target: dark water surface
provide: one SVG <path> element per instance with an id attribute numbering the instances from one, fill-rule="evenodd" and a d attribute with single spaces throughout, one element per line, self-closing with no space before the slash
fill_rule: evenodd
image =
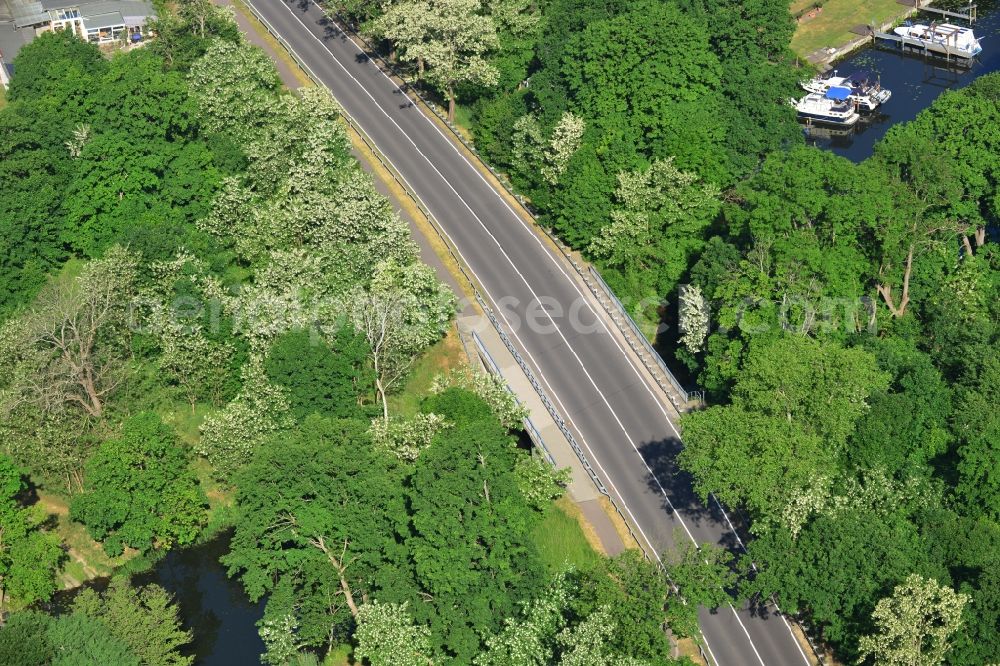
<path id="1" fill-rule="evenodd" d="M 226 533 L 207 543 L 196 547 L 170 552 L 152 571 L 135 577 L 134 584 L 156 583 L 169 591 L 178 603 L 184 625 L 195 634 L 191 652 L 196 658 L 196 664 L 208 666 L 238 666 L 258 664 L 265 648 L 257 632 L 256 623 L 263 615 L 264 600 L 254 605 L 248 600 L 239 582 L 229 578 L 218 558 L 228 551 L 230 534 Z"/>
<path id="2" fill-rule="evenodd" d="M 970 67 L 958 68 L 941 60 L 926 60 L 918 56 L 902 54 L 888 46 L 867 47 L 834 66 L 843 75 L 859 70 L 868 70 L 880 76 L 882 85 L 892 91 L 892 99 L 872 114 L 862 115 L 862 119 L 854 128 L 845 130 L 829 130 L 822 128 L 803 128 L 807 142 L 826 148 L 855 162 L 860 162 L 871 155 L 878 140 L 882 138 L 892 125 L 914 119 L 919 112 L 926 108 L 945 90 L 958 88 L 969 84 L 977 77 L 1000 70 L 1000 7 L 995 3 L 979 3 L 979 18 L 973 26 L 976 36 L 982 39 L 983 51 Z M 959 19 L 952 22 L 964 25 Z"/>

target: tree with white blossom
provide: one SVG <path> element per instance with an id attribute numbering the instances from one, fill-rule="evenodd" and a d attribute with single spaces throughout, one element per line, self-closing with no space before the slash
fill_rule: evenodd
<path id="1" fill-rule="evenodd" d="M 562 496 L 572 479 L 572 471 L 568 466 L 557 470 L 540 454 L 534 453 L 529 456 L 523 456 L 518 459 L 514 472 L 523 496 L 528 503 L 540 512 L 550 506 L 552 502 Z"/>
<path id="2" fill-rule="evenodd" d="M 427 68 L 426 78 L 444 92 L 448 101 L 448 119 L 453 122 L 455 114 L 455 86 L 461 83 L 470 83 L 493 87 L 498 83 L 499 73 L 486 59 L 486 55 L 500 46 L 493 18 L 485 14 L 480 0 L 405 0 L 391 6 L 377 24 L 377 32 L 392 39 L 401 50 L 402 57 Z"/>
<path id="3" fill-rule="evenodd" d="M 293 614 L 286 614 L 277 618 L 271 618 L 265 617 L 259 624 L 258 632 L 266 649 L 261 658 L 261 662 L 274 666 L 284 666 L 289 663 L 291 659 L 297 655 L 302 647 L 297 640 L 295 635 L 299 624 Z"/>
<path id="4" fill-rule="evenodd" d="M 709 307 L 698 285 L 683 285 L 680 290 L 679 315 L 680 330 L 682 334 L 679 340 L 690 353 L 697 353 L 703 349 L 709 326 Z"/>
<path id="5" fill-rule="evenodd" d="M 963 610 L 969 599 L 967 595 L 958 593 L 930 578 L 926 579 L 917 574 L 912 574 L 894 589 L 892 595 L 879 601 L 872 616 L 878 630 L 875 634 L 862 637 L 859 642 L 860 657 L 858 664 L 865 663 L 872 657 L 878 666 L 937 666 L 943 663 L 951 646 L 949 638 L 961 627 Z"/>
<path id="6" fill-rule="evenodd" d="M 383 409 L 383 419 L 388 423 L 389 417 L 387 395 L 402 380 L 418 353 L 440 338 L 448 328 L 455 306 L 454 296 L 446 286 L 438 281 L 430 268 L 422 264 L 401 265 L 391 260 L 381 262 L 375 270 L 368 290 L 356 289 L 348 295 L 346 305 L 348 315 L 356 330 L 364 336 L 369 345 L 371 361 L 375 374 L 376 392 Z"/>
<path id="7" fill-rule="evenodd" d="M 432 382 L 430 391 L 437 394 L 452 386 L 458 386 L 473 392 L 488 404 L 494 415 L 506 429 L 513 431 L 522 429 L 524 425 L 523 420 L 529 416 L 527 408 L 520 403 L 502 376 L 489 372 L 475 372 L 467 370 L 454 370 L 449 373 L 436 376 Z"/>
<path id="8" fill-rule="evenodd" d="M 425 626 L 415 624 L 409 613 L 407 603 L 398 604 L 384 603 L 374 600 L 359 607 L 357 618 L 357 627 L 354 634 L 356 645 L 354 654 L 357 659 L 365 659 L 370 666 L 432 666 L 434 662 L 431 657 L 430 630 Z"/>
<path id="9" fill-rule="evenodd" d="M 581 146 L 586 124 L 583 118 L 567 111 L 562 116 L 547 139 L 536 115 L 530 113 L 523 116 L 514 123 L 511 136 L 512 152 L 515 161 L 532 169 L 539 169 L 544 180 L 551 185 L 556 185 L 572 157 Z"/>
<path id="10" fill-rule="evenodd" d="M 445 418 L 437 414 L 418 414 L 412 417 L 397 417 L 388 419 L 375 419 L 371 422 L 370 433 L 375 447 L 390 453 L 400 459 L 409 462 L 415 461 L 422 450 L 428 447 L 436 434 L 451 425 Z"/>
<path id="11" fill-rule="evenodd" d="M 475 666 L 545 666 L 551 662 L 555 646 L 554 638 L 566 625 L 565 613 L 572 599 L 573 587 L 565 571 L 557 574 L 547 588 L 536 598 L 526 604 L 520 618 L 506 618 L 501 632 L 486 640 L 487 649 L 475 659 Z"/>
<path id="12" fill-rule="evenodd" d="M 548 146 L 544 153 L 544 164 L 541 170 L 543 178 L 551 185 L 556 185 L 560 177 L 567 167 L 571 158 L 581 145 L 586 124 L 583 118 L 567 111 L 562 116 L 552 131 Z"/>
<path id="13" fill-rule="evenodd" d="M 225 478 L 250 461 L 257 448 L 268 436 L 290 425 L 288 414 L 290 407 L 282 389 L 270 383 L 259 359 L 252 358 L 243 368 L 243 386 L 236 398 L 222 410 L 207 417 L 200 428 L 201 438 L 196 448 L 199 454 L 206 457 L 216 470 Z"/>
<path id="14" fill-rule="evenodd" d="M 716 185 L 701 181 L 697 174 L 680 170 L 671 158 L 654 160 L 648 168 L 619 173 L 615 207 L 612 211 L 609 222 L 593 240 L 587 250 L 607 265 L 645 279 L 648 272 L 655 268 L 660 283 L 649 283 L 657 295 L 673 290 L 696 252 L 703 247 L 705 231 L 714 219 L 720 207 L 719 189 Z"/>
<path id="15" fill-rule="evenodd" d="M 275 65 L 262 50 L 248 43 L 234 43 L 223 40 L 216 40 L 201 59 L 192 66 L 189 76 L 190 92 L 199 109 L 202 126 L 207 130 L 228 133 L 244 144 L 250 143 L 268 120 L 267 111 L 270 104 L 270 93 L 276 93 L 281 86 Z"/>
<path id="16" fill-rule="evenodd" d="M 557 642 L 561 649 L 561 656 L 558 666 L 643 666 L 646 662 L 630 657 L 610 654 L 606 644 L 614 633 L 616 626 L 607 607 L 594 611 L 584 620 L 574 627 L 564 629 L 557 637 Z"/>

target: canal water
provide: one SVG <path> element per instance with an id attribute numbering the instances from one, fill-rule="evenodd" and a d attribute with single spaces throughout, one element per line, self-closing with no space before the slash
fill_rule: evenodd
<path id="1" fill-rule="evenodd" d="M 939 60 L 926 60 L 916 55 L 904 55 L 889 46 L 867 47 L 834 66 L 842 75 L 865 69 L 880 77 L 882 86 L 892 90 L 892 99 L 875 112 L 866 116 L 852 129 L 803 128 L 807 142 L 830 150 L 855 162 L 859 162 L 872 155 L 875 145 L 894 124 L 911 120 L 945 91 L 967 85 L 979 76 L 1000 70 L 1000 8 L 996 2 L 988 4 L 980 3 L 978 20 L 973 26 L 976 36 L 982 38 L 983 51 L 970 67 L 957 68 Z"/>
<path id="2" fill-rule="evenodd" d="M 187 652 L 195 657 L 195 663 L 201 666 L 226 666 L 259 664 L 264 646 L 257 632 L 256 622 L 263 616 L 264 600 L 254 604 L 249 601 L 240 583 L 228 577 L 218 559 L 228 551 L 230 534 L 226 533 L 209 542 L 192 548 L 171 551 L 151 571 L 136 576 L 133 582 L 137 585 L 155 583 L 167 589 L 175 598 L 185 627 L 194 633 L 194 641 Z"/>

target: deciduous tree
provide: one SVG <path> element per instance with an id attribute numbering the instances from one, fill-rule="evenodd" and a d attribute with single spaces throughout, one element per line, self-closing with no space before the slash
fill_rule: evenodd
<path id="1" fill-rule="evenodd" d="M 90 417 L 99 418 L 103 415 L 106 401 L 121 384 L 127 374 L 128 318 L 130 299 L 135 290 L 136 257 L 120 247 L 110 249 L 104 258 L 88 263 L 77 277 L 61 276 L 44 289 L 29 312 L 6 323 L 0 333 L 0 358 L 8 370 L 8 384 L 4 402 L 8 410 L 26 401 L 45 410 L 56 411 L 71 407 L 81 410 Z"/>
<path id="2" fill-rule="evenodd" d="M 384 587 L 400 580 L 398 570 L 403 566 L 399 532 L 407 525 L 400 478 L 390 459 L 376 452 L 369 443 L 364 422 L 332 421 L 312 415 L 298 428 L 285 435 L 271 439 L 257 451 L 254 461 L 236 475 L 238 518 L 229 554 L 222 558 L 231 574 L 238 575 L 251 599 L 256 600 L 273 590 L 266 613 L 270 618 L 293 614 L 300 626 L 296 636 L 304 645 L 321 647 L 346 638 L 360 607 Z"/>
<path id="3" fill-rule="evenodd" d="M 181 649 L 194 639 L 191 631 L 182 629 L 178 609 L 167 592 L 159 586 L 152 584 L 137 588 L 131 586 L 125 577 L 116 577 L 105 592 L 100 593 L 92 589 L 83 590 L 73 602 L 73 611 L 99 620 L 107 627 L 112 635 L 124 644 L 146 666 L 189 666 L 195 659 L 181 653 Z"/>
<path id="4" fill-rule="evenodd" d="M 188 465 L 188 454 L 180 446 L 173 431 L 153 413 L 140 413 L 125 422 L 120 435 L 103 443 L 87 463 L 84 492 L 74 498 L 71 504 L 71 517 L 83 523 L 94 538 L 105 542 L 105 551 L 116 556 L 126 547 L 144 550 L 190 544 L 204 525 L 207 517 L 207 501 Z"/>
<path id="5" fill-rule="evenodd" d="M 706 543 L 698 547 L 686 539 L 683 534 L 676 534 L 674 539 L 682 544 L 672 552 L 667 553 L 665 565 L 669 576 L 677 589 L 677 593 L 668 597 L 668 622 L 672 630 L 684 636 L 697 637 L 699 630 L 697 611 L 701 605 L 713 611 L 719 607 L 733 602 L 729 591 L 735 588 L 737 577 L 733 564 L 735 558 L 730 552 L 714 544 Z"/>
<path id="6" fill-rule="evenodd" d="M 872 617 L 879 630 L 877 634 L 862 637 L 859 645 L 862 656 L 858 663 L 865 663 L 868 657 L 874 657 L 876 664 L 888 666 L 936 666 L 943 663 L 950 648 L 949 638 L 961 626 L 963 609 L 968 600 L 967 595 L 955 593 L 950 587 L 940 585 L 937 581 L 913 574 L 894 589 L 892 595 L 878 602 Z"/>
<path id="7" fill-rule="evenodd" d="M 203 57 L 192 66 L 189 78 L 192 98 L 198 103 L 202 125 L 209 130 L 229 133 L 245 145 L 254 139 L 268 121 L 267 112 L 270 96 L 276 93 L 280 86 L 280 81 L 273 63 L 262 50 L 248 43 L 236 43 L 218 40 L 208 50 Z"/>
<path id="8" fill-rule="evenodd" d="M 354 655 L 367 660 L 371 666 L 430 666 L 435 662 L 430 658 L 431 652 L 429 637 L 431 633 L 427 627 L 414 624 L 405 603 L 401 604 L 381 603 L 376 599 L 359 607 L 354 639 L 356 643 Z"/>
<path id="9" fill-rule="evenodd" d="M 292 414 L 300 420 L 312 412 L 338 417 L 348 417 L 358 413 L 359 399 L 370 393 L 372 382 L 371 372 L 366 364 L 368 356 L 365 340 L 349 325 L 345 325 L 333 334 L 333 338 L 329 344 L 317 331 L 305 330 L 290 331 L 274 341 L 265 361 L 265 369 L 270 380 L 286 389 Z"/>
<path id="10" fill-rule="evenodd" d="M 217 473 L 227 479 L 238 469 L 249 462 L 267 437 L 289 426 L 289 406 L 284 390 L 269 381 L 259 359 L 252 358 L 243 368 L 243 385 L 236 397 L 222 410 L 207 417 L 200 427 L 201 439 L 195 450 L 208 459 Z"/>
<path id="11" fill-rule="evenodd" d="M 427 78 L 442 89 L 448 100 L 448 119 L 453 122 L 455 113 L 455 86 L 463 82 L 491 86 L 497 83 L 498 73 L 485 56 L 499 45 L 496 27 L 491 17 L 484 14 L 480 0 L 408 0 L 393 5 L 378 21 L 378 31 L 396 42 L 402 49 L 402 57 L 419 62 L 422 73 L 424 64 L 429 68 Z"/>
<path id="12" fill-rule="evenodd" d="M 56 590 L 55 572 L 64 555 L 57 539 L 43 529 L 47 518 L 38 507 L 23 508 L 19 503 L 17 497 L 24 488 L 24 471 L 18 468 L 6 456 L 0 456 L 0 611 L 4 610 L 8 596 L 16 598 L 20 603 L 28 604 L 49 598 Z"/>
<path id="13" fill-rule="evenodd" d="M 618 205 L 611 215 L 611 221 L 590 244 L 589 252 L 609 266 L 628 274 L 647 274 L 654 270 L 657 276 L 651 291 L 640 296 L 659 296 L 673 291 L 696 251 L 703 246 L 703 233 L 719 209 L 718 188 L 701 182 L 695 174 L 679 170 L 672 159 L 655 161 L 649 169 L 619 173 L 616 197 Z"/>
<path id="14" fill-rule="evenodd" d="M 471 660 L 480 648 L 481 632 L 498 630 L 501 618 L 513 615 L 517 603 L 526 599 L 540 578 L 541 567 L 527 532 L 537 515 L 522 495 L 513 469 L 521 453 L 481 399 L 466 391 L 454 387 L 427 399 L 422 410 L 440 414 L 456 425 L 440 433 L 416 461 L 408 496 L 412 519 L 412 532 L 405 544 L 413 560 L 416 580 L 427 595 L 427 603 L 412 607 L 418 621 L 429 621 L 435 643 L 458 659 Z"/>

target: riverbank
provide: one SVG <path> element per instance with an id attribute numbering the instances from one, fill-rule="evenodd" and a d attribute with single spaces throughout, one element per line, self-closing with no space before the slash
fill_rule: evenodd
<path id="1" fill-rule="evenodd" d="M 980 77 L 1000 70 L 1000 50 L 996 46 L 1000 37 L 1000 9 L 995 2 L 988 5 L 980 5 L 975 27 L 976 34 L 983 39 L 984 51 L 973 62 L 961 67 L 936 59 L 928 59 L 904 53 L 894 48 L 873 47 L 870 43 L 834 65 L 839 70 L 845 72 L 864 70 L 870 72 L 879 79 L 883 87 L 892 90 L 892 99 L 873 113 L 864 115 L 859 123 L 850 130 L 832 131 L 820 127 L 804 128 L 807 141 L 856 162 L 860 162 L 872 155 L 876 145 L 892 126 L 913 120 L 946 91 L 962 88 Z"/>
<path id="2" fill-rule="evenodd" d="M 793 52 L 820 70 L 828 69 L 832 63 L 871 42 L 870 27 L 874 26 L 877 31 L 885 32 L 899 22 L 915 14 L 921 9 L 931 4 L 931 0 L 818 0 L 802 6 L 802 0 L 791 5 L 792 15 L 801 14 L 797 17 L 798 26 L 791 42 Z"/>

